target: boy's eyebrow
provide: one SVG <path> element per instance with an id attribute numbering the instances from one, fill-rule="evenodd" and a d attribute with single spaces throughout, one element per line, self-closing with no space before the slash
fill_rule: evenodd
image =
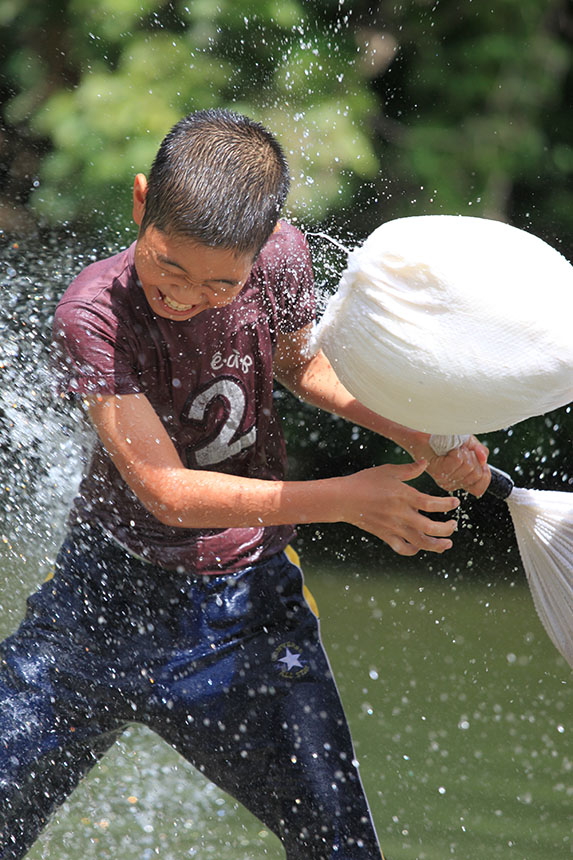
<path id="1" fill-rule="evenodd" d="M 176 268 L 188 275 L 187 271 L 181 264 L 164 255 L 159 253 L 157 256 L 158 261 Z M 238 280 L 222 278 L 211 278 L 209 279 L 204 279 L 208 282 L 224 283 L 233 286 L 239 285 L 240 281 Z"/>
<path id="2" fill-rule="evenodd" d="M 158 252 L 157 257 L 158 261 L 165 264 L 175 267 L 188 274 L 186 270 L 182 265 L 168 257 Z"/>

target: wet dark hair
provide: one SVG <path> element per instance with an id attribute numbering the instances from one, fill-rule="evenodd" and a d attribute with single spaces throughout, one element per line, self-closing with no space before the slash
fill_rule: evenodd
<path id="1" fill-rule="evenodd" d="M 287 161 L 280 145 L 262 125 L 248 118 L 223 109 L 211 109 L 192 113 L 178 122 L 164 138 L 151 167 L 141 232 L 151 225 L 170 235 L 184 236 L 209 246 L 233 249 L 240 253 L 252 251 L 256 255 L 274 229 L 289 190 L 289 174 Z"/>

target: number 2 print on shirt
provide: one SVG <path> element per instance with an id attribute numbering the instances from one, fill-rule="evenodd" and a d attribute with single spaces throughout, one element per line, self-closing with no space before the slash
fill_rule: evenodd
<path id="1" fill-rule="evenodd" d="M 201 440 L 187 448 L 188 467 L 208 468 L 224 462 L 256 443 L 255 409 L 248 409 L 249 394 L 253 397 L 250 387 L 252 383 L 251 369 L 255 362 L 250 354 L 241 354 L 238 349 L 234 348 L 227 353 L 216 351 L 210 362 L 210 371 L 215 373 L 223 371 L 191 394 L 186 403 L 181 417 L 183 422 L 199 422 L 204 430 Z"/>

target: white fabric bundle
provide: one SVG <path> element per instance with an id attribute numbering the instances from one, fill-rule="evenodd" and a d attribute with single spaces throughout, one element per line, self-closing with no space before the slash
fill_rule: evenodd
<path id="1" fill-rule="evenodd" d="M 555 646 L 573 668 L 573 494 L 566 492 L 548 491 L 514 488 L 507 501 L 512 516 L 520 552 L 537 612 Z"/>
<path id="2" fill-rule="evenodd" d="M 421 216 L 393 220 L 376 229 L 361 247 L 351 253 L 337 292 L 330 300 L 313 338 L 313 349 L 322 348 L 349 392 L 378 413 L 412 428 L 436 434 L 470 434 L 496 430 L 573 401 L 573 266 L 560 254 L 537 237 L 501 222 L 465 216 Z"/>

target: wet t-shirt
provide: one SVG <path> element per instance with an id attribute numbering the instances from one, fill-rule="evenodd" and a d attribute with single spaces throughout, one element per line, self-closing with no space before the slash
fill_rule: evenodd
<path id="1" fill-rule="evenodd" d="M 117 395 L 144 394 L 154 407 L 186 468 L 224 472 L 258 479 L 281 480 L 285 477 L 286 451 L 279 420 L 274 408 L 272 359 L 278 333 L 296 332 L 314 320 L 313 278 L 308 248 L 300 231 L 282 221 L 260 253 L 241 293 L 226 307 L 207 310 L 186 321 L 172 321 L 156 315 L 147 302 L 134 267 L 134 245 L 119 254 L 88 266 L 72 283 L 58 304 L 54 322 L 54 343 L 60 391 L 80 396 L 99 392 Z M 203 574 L 231 572 L 282 551 L 294 533 L 292 525 L 222 529 L 191 529 L 166 526 L 148 512 L 120 475 L 98 439 L 88 471 L 82 481 L 70 517 L 71 523 L 97 523 L 130 551 L 162 567 Z"/>

